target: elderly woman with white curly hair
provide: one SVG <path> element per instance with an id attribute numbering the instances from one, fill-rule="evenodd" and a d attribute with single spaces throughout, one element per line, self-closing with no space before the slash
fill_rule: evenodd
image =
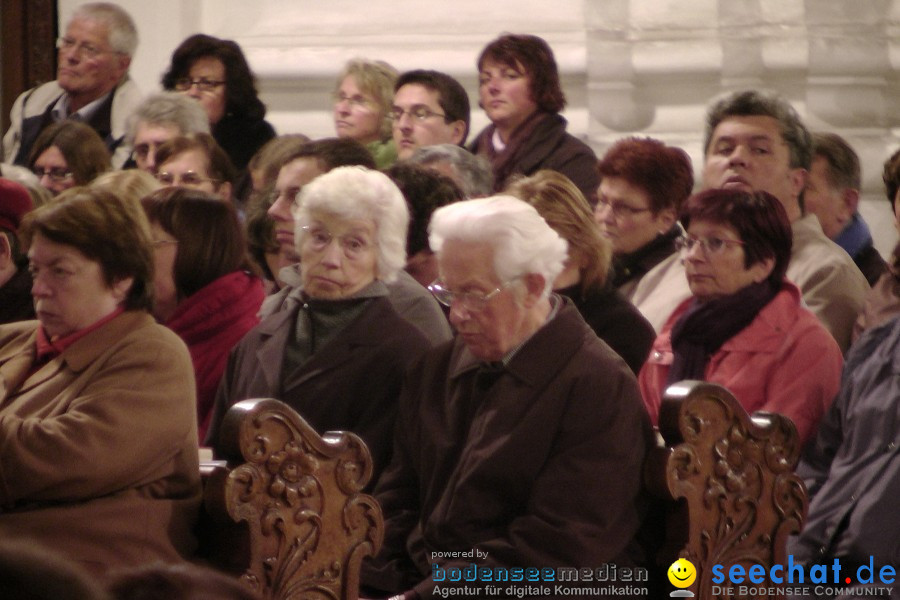
<path id="1" fill-rule="evenodd" d="M 406 368 L 430 346 L 418 329 L 399 316 L 388 301 L 386 283 L 393 281 L 406 262 L 405 250 L 409 213 L 401 192 L 385 174 L 360 167 L 341 167 L 326 173 L 304 187 L 297 200 L 295 246 L 300 259 L 302 302 L 269 316 L 245 336 L 232 353 L 217 395 L 214 415 L 207 441 L 214 444 L 222 417 L 229 407 L 244 398 L 275 397 L 295 408 L 317 431 L 348 430 L 360 435 L 370 448 L 375 465 L 371 488 L 390 455 L 396 402 Z"/>

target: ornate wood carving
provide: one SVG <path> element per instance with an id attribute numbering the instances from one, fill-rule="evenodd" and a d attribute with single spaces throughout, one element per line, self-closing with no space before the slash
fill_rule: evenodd
<path id="1" fill-rule="evenodd" d="M 227 461 L 228 467 L 215 469 L 207 482 L 204 495 L 207 512 L 214 518 L 226 515 L 232 522 L 245 524 L 248 537 L 248 549 L 249 565 L 242 571 L 241 578 L 265 600 L 357 598 L 360 561 L 380 549 L 383 537 L 383 520 L 380 508 L 374 498 L 360 492 L 372 475 L 372 460 L 364 442 L 353 433 L 332 431 L 320 436 L 294 411 L 284 403 L 269 398 L 241 401 L 230 409 L 223 422 L 216 454 Z"/>
<path id="2" fill-rule="evenodd" d="M 697 571 L 696 581 L 689 589 L 700 598 L 712 598 L 712 565 L 723 564 L 726 571 L 732 565 L 762 565 L 768 574 L 769 566 L 786 561 L 785 547 L 788 536 L 799 531 L 806 515 L 808 500 L 803 482 L 793 473 L 800 451 L 796 429 L 788 417 L 769 413 L 756 413 L 751 417 L 727 390 L 718 385 L 689 381 L 670 386 L 661 406 L 660 431 L 666 444 L 652 455 L 647 469 L 648 485 L 660 496 L 672 501 L 667 512 L 667 546 L 661 551 L 660 564 L 666 568 L 677 558 L 685 558 L 693 563 Z"/>

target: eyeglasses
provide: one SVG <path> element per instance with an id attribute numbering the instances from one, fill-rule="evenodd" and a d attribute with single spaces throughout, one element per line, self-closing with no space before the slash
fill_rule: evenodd
<path id="1" fill-rule="evenodd" d="M 621 218 L 632 217 L 637 214 L 644 212 L 651 211 L 651 208 L 641 208 L 633 207 L 621 202 L 611 202 L 601 196 L 598 200 L 598 203 L 595 209 L 597 213 L 606 208 L 610 208 L 613 214 L 616 218 Z"/>
<path id="2" fill-rule="evenodd" d="M 695 246 L 699 245 L 703 252 L 707 256 L 721 254 L 728 245 L 733 244 L 742 246 L 746 245 L 745 242 L 738 240 L 724 239 L 716 237 L 703 238 L 699 238 L 691 236 L 683 236 L 675 239 L 675 247 L 682 253 L 690 253 Z"/>
<path id="3" fill-rule="evenodd" d="M 89 43 L 83 43 L 79 44 L 76 40 L 68 37 L 61 37 L 56 40 L 56 48 L 62 51 L 70 51 L 81 52 L 83 56 L 89 59 L 95 58 L 103 54 L 122 53 L 115 50 L 107 50 L 101 49 Z"/>
<path id="4" fill-rule="evenodd" d="M 168 172 L 159 172 L 156 176 L 157 180 L 165 185 L 169 185 L 195 187 L 201 185 L 205 182 L 210 182 L 214 184 L 220 183 L 218 180 L 202 176 L 193 171 L 188 171 L 182 174 L 175 174 Z"/>
<path id="5" fill-rule="evenodd" d="M 46 175 L 51 181 L 58 182 L 62 182 L 74 176 L 73 173 L 62 167 L 45 168 L 41 167 L 33 167 L 32 172 L 40 179 Z"/>
<path id="6" fill-rule="evenodd" d="M 432 117 L 439 117 L 446 118 L 446 115 L 441 113 L 437 113 L 431 110 L 427 106 L 421 105 L 415 105 L 408 111 L 396 106 L 392 107 L 390 115 L 391 119 L 395 121 L 401 120 L 403 116 L 408 114 L 412 118 L 419 121 L 424 121 Z"/>
<path id="7" fill-rule="evenodd" d="M 195 84 L 200 92 L 213 92 L 220 86 L 224 85 L 226 81 L 217 81 L 204 78 L 196 79 L 192 79 L 188 77 L 183 77 L 176 80 L 173 88 L 178 91 L 189 91 Z"/>
<path id="8" fill-rule="evenodd" d="M 370 109 L 372 104 L 371 101 L 360 95 L 348 96 L 342 93 L 335 93 L 333 97 L 335 105 L 346 101 L 350 106 L 351 109 Z"/>
<path id="9" fill-rule="evenodd" d="M 436 300 L 445 306 L 450 307 L 454 301 L 458 301 L 467 311 L 474 312 L 479 312 L 485 309 L 489 301 L 494 297 L 514 283 L 519 278 L 515 278 L 502 284 L 490 292 L 486 294 L 478 292 L 455 292 L 448 289 L 438 280 L 434 281 L 428 286 L 428 290 L 433 294 Z"/>
<path id="10" fill-rule="evenodd" d="M 366 240 L 356 235 L 351 235 L 335 236 L 325 229 L 318 226 L 307 226 L 300 227 L 306 234 L 303 244 L 308 246 L 315 251 L 322 251 L 331 245 L 333 240 L 337 240 L 344 255 L 349 259 L 355 259 L 363 255 L 371 248 L 371 244 Z"/>

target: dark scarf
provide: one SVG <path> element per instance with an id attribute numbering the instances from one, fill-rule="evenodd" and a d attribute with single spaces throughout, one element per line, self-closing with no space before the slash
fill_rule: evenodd
<path id="1" fill-rule="evenodd" d="M 642 247 L 630 253 L 614 255 L 612 261 L 613 274 L 612 279 L 612 286 L 619 287 L 634 279 L 641 278 L 654 267 L 676 251 L 675 244 L 675 239 L 681 235 L 681 228 L 675 224 L 670 230 L 657 236 Z"/>
<path id="2" fill-rule="evenodd" d="M 479 150 L 478 154 L 486 157 L 491 164 L 495 179 L 495 192 L 504 189 L 507 181 L 516 171 L 522 152 L 528 149 L 526 142 L 544 119 L 552 116 L 551 114 L 538 111 L 527 118 L 511 135 L 503 151 L 499 152 L 493 147 L 493 136 L 496 129 L 494 125 L 488 126 L 480 135 L 477 144 Z"/>
<path id="3" fill-rule="evenodd" d="M 760 283 L 754 283 L 731 295 L 701 303 L 695 297 L 686 312 L 680 317 L 673 327 L 671 337 L 674 359 L 668 375 L 666 386 L 688 379 L 703 380 L 708 362 L 713 354 L 726 342 L 750 324 L 756 317 L 762 308 L 774 298 L 781 287 L 773 285 L 768 279 Z"/>

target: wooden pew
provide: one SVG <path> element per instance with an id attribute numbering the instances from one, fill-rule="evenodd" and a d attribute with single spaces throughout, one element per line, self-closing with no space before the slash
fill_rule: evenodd
<path id="1" fill-rule="evenodd" d="M 199 529 L 201 559 L 240 578 L 263 599 L 314 598 L 357 599 L 360 562 L 380 548 L 383 537 L 383 517 L 379 506 L 372 496 L 360 493 L 372 475 L 372 459 L 362 439 L 349 432 L 328 432 L 321 436 L 287 405 L 271 398 L 240 401 L 229 410 L 223 421 L 215 454 L 221 461 L 205 464 L 204 510 Z"/>
<path id="2" fill-rule="evenodd" d="M 786 543 L 788 536 L 799 531 L 806 516 L 809 501 L 803 483 L 793 472 L 799 457 L 800 449 L 796 429 L 789 418 L 771 413 L 756 413 L 751 417 L 726 389 L 718 385 L 686 380 L 667 389 L 660 411 L 659 429 L 664 442 L 649 455 L 645 471 L 646 484 L 653 494 L 665 500 L 665 543 L 658 555 L 658 573 L 664 573 L 676 558 L 688 559 L 697 570 L 696 581 L 686 589 L 702 600 L 713 599 L 712 565 L 723 564 L 726 578 L 731 565 L 762 565 L 768 575 L 770 565 L 786 562 Z M 665 594 L 676 589 L 665 580 Z M 766 577 L 766 587 L 774 586 Z"/>

